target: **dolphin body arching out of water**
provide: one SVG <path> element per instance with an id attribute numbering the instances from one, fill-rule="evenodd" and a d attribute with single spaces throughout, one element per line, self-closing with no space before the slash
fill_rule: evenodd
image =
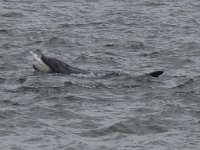
<path id="1" fill-rule="evenodd" d="M 33 68 L 37 71 L 39 71 L 47 73 L 59 73 L 68 75 L 73 74 L 89 74 L 90 72 L 82 69 L 70 66 L 62 61 L 58 59 L 52 57 L 48 57 L 43 55 L 39 55 L 34 53 L 31 50 L 30 52 L 33 56 L 37 63 L 33 64 Z M 153 77 L 158 77 L 164 73 L 163 71 L 155 71 L 147 74 L 150 76 Z"/>
<path id="2" fill-rule="evenodd" d="M 70 66 L 62 61 L 52 57 L 47 57 L 43 55 L 38 55 L 34 53 L 31 50 L 30 54 L 31 53 L 36 61 L 36 62 L 37 63 L 33 64 L 33 68 L 37 71 L 39 71 L 49 73 L 55 73 L 68 74 L 66 75 L 73 74 L 89 74 L 89 72 L 82 69 L 81 69 L 74 67 Z"/>

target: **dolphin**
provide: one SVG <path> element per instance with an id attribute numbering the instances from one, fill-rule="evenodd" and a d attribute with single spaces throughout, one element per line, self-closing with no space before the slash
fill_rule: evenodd
<path id="1" fill-rule="evenodd" d="M 33 67 L 35 70 L 47 73 L 55 73 L 68 74 L 66 75 L 73 74 L 88 74 L 89 72 L 82 69 L 81 69 L 74 67 L 70 66 L 62 61 L 52 57 L 47 57 L 42 54 L 43 55 L 40 55 L 36 54 L 31 51 L 30 52 L 33 56 L 36 61 L 34 65 L 33 63 Z"/>
<path id="2" fill-rule="evenodd" d="M 43 54 L 41 55 L 39 55 L 30 51 L 30 52 L 33 56 L 36 62 L 33 64 L 33 68 L 37 71 L 39 71 L 47 73 L 59 73 L 68 75 L 73 74 L 88 74 L 91 73 L 87 71 L 82 69 L 71 66 L 70 66 L 62 61 L 58 59 L 51 57 L 44 56 Z M 146 74 L 152 77 L 158 77 L 164 73 L 165 72 L 158 70 L 160 71 L 154 71 L 150 73 Z"/>

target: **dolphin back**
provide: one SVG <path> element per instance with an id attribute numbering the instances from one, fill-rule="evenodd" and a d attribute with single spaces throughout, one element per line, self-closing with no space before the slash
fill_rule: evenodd
<path id="1" fill-rule="evenodd" d="M 87 73 L 86 71 L 75 67 L 70 66 L 67 64 L 55 58 L 47 57 L 43 55 L 42 54 L 41 58 L 43 62 L 47 65 L 48 65 L 49 68 L 51 68 L 51 72 L 54 73 L 70 74 L 74 74 Z"/>

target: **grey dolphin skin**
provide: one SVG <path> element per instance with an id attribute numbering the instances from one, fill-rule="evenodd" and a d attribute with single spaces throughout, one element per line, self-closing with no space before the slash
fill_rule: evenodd
<path id="1" fill-rule="evenodd" d="M 89 72 L 82 69 L 81 69 L 74 67 L 70 66 L 62 61 L 52 57 L 47 57 L 43 55 L 38 55 L 34 53 L 31 50 L 30 54 L 31 53 L 36 61 L 36 64 L 33 65 L 33 67 L 36 71 L 37 70 L 48 73 L 55 73 L 68 74 L 66 75 L 73 74 L 89 74 Z M 153 71 L 155 72 L 148 73 L 149 76 L 154 77 L 158 77 L 164 73 L 163 71 Z"/>
<path id="2" fill-rule="evenodd" d="M 47 57 L 43 55 L 41 56 L 41 60 L 52 70 L 49 72 L 54 73 L 60 73 L 69 75 L 70 74 L 81 74 L 79 73 L 85 74 L 90 73 L 86 71 L 75 67 L 70 66 L 67 64 L 55 58 Z"/>
<path id="3" fill-rule="evenodd" d="M 73 74 L 88 74 L 90 73 L 86 71 L 75 67 L 70 66 L 60 60 L 56 59 L 57 58 L 47 57 L 43 55 L 39 55 L 31 51 L 29 52 L 33 55 L 35 62 L 33 65 L 33 68 L 37 71 L 39 71 L 47 73 L 55 73 L 68 74 L 66 75 Z"/>

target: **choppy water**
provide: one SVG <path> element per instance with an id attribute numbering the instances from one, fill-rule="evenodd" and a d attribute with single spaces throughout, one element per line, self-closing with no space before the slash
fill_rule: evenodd
<path id="1" fill-rule="evenodd" d="M 77 1 L 67 0 L 0 0 L 0 149 L 5 150 L 56 150 L 60 149 L 73 150 L 174 150 L 196 150 L 200 148 L 200 70 L 199 52 L 200 48 L 200 4 L 199 0 L 81 0 Z M 97 76 L 69 75 L 33 74 L 30 50 L 42 50 L 46 55 L 56 57 L 71 65 L 95 72 Z M 158 78 L 152 78 L 144 74 L 155 70 L 164 70 L 165 74 Z"/>

